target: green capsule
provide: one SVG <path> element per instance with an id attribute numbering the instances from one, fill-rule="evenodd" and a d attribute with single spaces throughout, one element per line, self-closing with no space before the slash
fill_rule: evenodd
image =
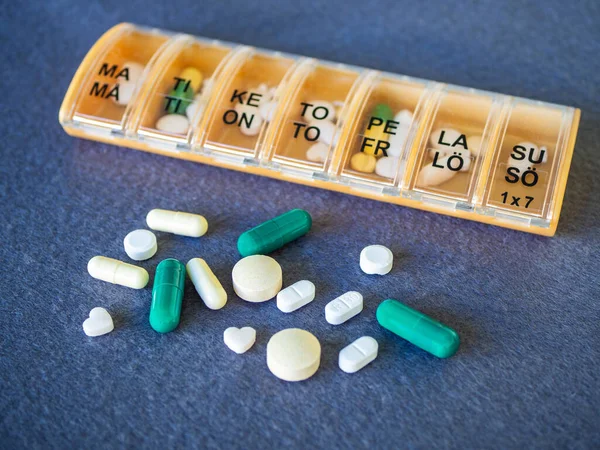
<path id="1" fill-rule="evenodd" d="M 155 274 L 149 318 L 150 324 L 155 331 L 162 333 L 166 333 L 174 330 L 179 324 L 184 288 L 186 273 L 185 267 L 182 263 L 175 259 L 171 259 L 164 260 L 158 264 Z"/>
<path id="2" fill-rule="evenodd" d="M 391 299 L 387 299 L 378 306 L 376 313 L 377 320 L 381 326 L 403 338 L 420 348 L 440 358 L 446 358 L 455 354 L 458 349 L 460 342 L 458 334 L 452 329 L 422 313 L 407 306 L 396 300 Z"/>
<path id="3" fill-rule="evenodd" d="M 168 114 L 179 114 L 184 115 L 188 106 L 192 103 L 194 96 L 194 91 L 190 83 L 179 83 L 176 89 L 172 90 L 165 101 L 165 109 Z"/>
<path id="4" fill-rule="evenodd" d="M 241 234 L 237 243 L 239 252 L 243 257 L 260 254 L 265 255 L 306 234 L 310 229 L 312 225 L 312 219 L 309 213 L 301 209 L 294 209 L 261 224 L 256 227 Z"/>

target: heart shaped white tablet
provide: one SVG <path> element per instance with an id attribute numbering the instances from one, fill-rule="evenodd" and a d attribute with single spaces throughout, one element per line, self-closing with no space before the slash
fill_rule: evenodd
<path id="1" fill-rule="evenodd" d="M 224 333 L 224 341 L 228 348 L 238 354 L 242 354 L 249 350 L 254 345 L 256 338 L 256 330 L 251 327 L 235 328 L 237 327 L 228 327 Z"/>
<path id="2" fill-rule="evenodd" d="M 83 329 L 86 335 L 93 337 L 104 335 L 114 330 L 114 326 L 112 318 L 105 308 L 95 307 L 89 312 L 89 318 L 84 321 L 83 325 Z"/>

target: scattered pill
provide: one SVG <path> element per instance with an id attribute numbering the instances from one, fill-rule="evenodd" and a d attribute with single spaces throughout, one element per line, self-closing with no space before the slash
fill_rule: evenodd
<path id="1" fill-rule="evenodd" d="M 360 313 L 363 308 L 363 297 L 359 292 L 353 291 L 349 291 L 328 303 L 325 308 L 325 314 L 327 322 L 333 325 L 338 325 L 343 323 Z"/>
<path id="2" fill-rule="evenodd" d="M 315 162 L 325 162 L 329 153 L 329 146 L 323 143 L 318 142 L 318 143 L 312 145 L 307 151 L 306 155 L 308 160 Z"/>
<path id="3" fill-rule="evenodd" d="M 166 232 L 191 237 L 198 237 L 202 236 L 207 232 L 208 226 L 206 219 L 201 215 L 175 211 L 159 209 L 153 209 L 148 214 L 146 218 L 148 227 L 154 230 Z"/>
<path id="4" fill-rule="evenodd" d="M 189 126 L 189 120 L 185 116 L 178 114 L 167 114 L 158 119 L 156 123 L 156 129 L 164 132 L 176 134 L 186 134 L 188 130 Z"/>
<path id="5" fill-rule="evenodd" d="M 152 294 L 152 302 L 150 308 L 149 321 L 152 328 L 159 333 L 167 333 L 172 331 L 177 327 L 179 323 L 184 290 L 184 286 L 186 273 L 184 264 L 175 259 L 170 258 L 164 260 L 159 263 L 156 269 Z"/>
<path id="6" fill-rule="evenodd" d="M 244 300 L 251 302 L 263 302 L 275 297 L 282 287 L 282 271 L 280 265 L 273 258 L 262 255 L 253 255 L 244 258 L 237 262 L 233 269 L 232 273 L 233 287 L 236 294 Z"/>
<path id="7" fill-rule="evenodd" d="M 277 306 L 282 312 L 289 313 L 294 311 L 306 305 L 314 300 L 315 296 L 315 286 L 310 280 L 301 280 L 282 290 L 277 295 Z"/>
<path id="8" fill-rule="evenodd" d="M 452 356 L 458 349 L 460 342 L 458 334 L 454 330 L 424 314 L 407 306 L 396 300 L 388 299 L 380 303 L 375 314 L 380 325 L 397 335 L 405 339 L 418 347 L 440 358 L 446 358 Z"/>
<path id="9" fill-rule="evenodd" d="M 371 274 L 385 275 L 391 271 L 393 264 L 393 254 L 387 247 L 380 245 L 371 245 L 366 247 L 361 251 L 360 258 L 360 267 L 364 273 Z"/>
<path id="10" fill-rule="evenodd" d="M 254 345 L 256 338 L 256 330 L 251 327 L 235 328 L 237 327 L 229 327 L 224 332 L 224 342 L 228 348 L 238 354 L 242 354 L 249 350 Z"/>
<path id="11" fill-rule="evenodd" d="M 202 300 L 209 309 L 216 310 L 223 308 L 227 301 L 227 294 L 223 287 L 206 262 L 200 258 L 193 258 L 186 265 L 187 272 L 195 288 Z"/>
<path id="12" fill-rule="evenodd" d="M 270 371 L 277 377 L 286 381 L 301 381 L 309 378 L 316 373 L 320 365 L 321 349 L 320 343 L 314 335 L 307 331 L 299 329 L 285 329 L 272 336 L 267 345 L 267 365 Z"/>
<path id="13" fill-rule="evenodd" d="M 365 173 L 373 173 L 376 167 L 377 159 L 376 157 L 370 154 L 364 152 L 360 152 L 355 154 L 351 157 L 350 164 L 351 168 L 354 170 Z"/>
<path id="14" fill-rule="evenodd" d="M 95 278 L 106 282 L 136 289 L 140 289 L 145 287 L 149 280 L 149 274 L 144 268 L 136 266 L 111 258 L 100 256 L 94 256 L 88 263 L 87 268 L 90 275 Z"/>
<path id="15" fill-rule="evenodd" d="M 310 229 L 312 225 L 312 219 L 310 215 L 307 211 L 300 209 L 293 209 L 279 216 L 265 222 L 241 234 L 238 240 L 237 245 L 239 253 L 243 256 L 247 256 L 259 254 L 266 254 L 276 250 L 306 234 Z"/>
<path id="16" fill-rule="evenodd" d="M 124 239 L 124 247 L 125 251 L 130 258 L 137 261 L 147 260 L 156 254 L 157 250 L 157 243 L 156 236 L 150 231 L 142 229 L 131 231 Z"/>
<path id="17" fill-rule="evenodd" d="M 338 363 L 341 370 L 347 373 L 355 373 L 373 361 L 378 356 L 378 343 L 374 338 L 367 336 L 363 336 L 341 350 L 339 354 Z"/>
<path id="18" fill-rule="evenodd" d="M 84 332 L 87 336 L 94 337 L 103 335 L 113 331 L 114 327 L 112 318 L 106 309 L 99 307 L 95 307 L 90 311 L 89 316 L 90 317 L 83 322 L 83 328 Z"/>

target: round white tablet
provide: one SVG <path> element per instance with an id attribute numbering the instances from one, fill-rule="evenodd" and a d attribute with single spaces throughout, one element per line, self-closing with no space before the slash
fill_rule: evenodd
<path id="1" fill-rule="evenodd" d="M 380 245 L 372 245 L 366 247 L 361 251 L 360 258 L 360 266 L 363 271 L 368 274 L 374 274 L 385 275 L 391 271 L 393 264 L 393 254 L 387 247 Z"/>
<path id="2" fill-rule="evenodd" d="M 234 267 L 232 273 L 233 285 L 235 293 L 244 300 L 251 302 L 263 302 L 275 297 L 282 287 L 282 271 L 280 265 L 273 258 L 263 255 L 253 255 L 241 259 Z"/>
<path id="3" fill-rule="evenodd" d="M 124 239 L 124 247 L 125 251 L 130 258 L 137 261 L 141 261 L 146 260 L 154 256 L 157 250 L 157 243 L 156 236 L 150 231 L 142 229 L 131 231 Z"/>
<path id="4" fill-rule="evenodd" d="M 307 331 L 295 328 L 293 329 L 286 329 L 279 332 L 272 336 L 267 345 L 267 364 L 270 371 L 277 377 L 286 381 L 301 381 L 307 379 L 316 373 L 320 365 L 321 347 L 319 341 L 314 335 Z"/>

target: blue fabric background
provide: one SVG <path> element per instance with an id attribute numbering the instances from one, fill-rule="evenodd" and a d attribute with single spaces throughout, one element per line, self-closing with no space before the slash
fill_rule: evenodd
<path id="1" fill-rule="evenodd" d="M 597 1 L 427 1 L 209 2 L 174 0 L 150 6 L 141 1 L 55 1 L 49 2 L 3 2 L 0 11 L 1 82 L 0 164 L 0 447 L 7 448 L 327 448 L 600 448 L 600 292 L 599 271 L 600 7 Z M 122 20 L 148 25 L 579 107 L 583 115 L 557 237 L 547 238 L 69 137 L 58 126 L 58 109 L 72 76 L 88 49 L 105 30 Z M 162 258 L 206 258 L 231 296 L 227 307 L 215 313 L 206 309 L 188 282 L 179 329 L 162 337 L 147 325 L 152 286 L 136 291 L 100 282 L 87 275 L 86 262 L 96 254 L 125 259 L 121 240 L 132 229 L 144 227 L 146 211 L 158 207 L 198 212 L 207 216 L 211 232 L 199 240 L 158 233 L 159 256 L 141 264 L 151 272 Z M 311 305 L 286 316 L 273 303 L 247 304 L 233 295 L 230 272 L 238 257 L 234 243 L 242 231 L 291 208 L 306 208 L 315 218 L 311 234 L 273 254 L 283 267 L 285 285 L 306 277 L 316 283 L 319 295 Z M 378 327 L 374 313 L 379 301 L 394 296 L 457 329 L 463 342 L 456 357 L 440 361 Z M 308 382 L 289 384 L 272 377 L 265 364 L 266 343 L 272 334 L 288 326 L 308 329 L 322 341 L 322 368 Z M 358 374 L 346 375 L 337 368 L 337 354 L 342 347 L 365 333 L 380 341 L 380 358 Z M 352 288 L 365 295 L 365 312 L 343 326 L 333 327 L 324 321 L 323 307 L 330 299 Z M 394 272 L 384 278 L 361 274 L 357 259 L 363 246 L 374 243 L 388 244 L 396 256 Z M 85 337 L 80 327 L 91 307 L 105 306 L 114 317 L 115 331 L 96 339 Z M 228 326 L 255 326 L 257 345 L 240 357 L 223 346 L 222 333 Z"/>

